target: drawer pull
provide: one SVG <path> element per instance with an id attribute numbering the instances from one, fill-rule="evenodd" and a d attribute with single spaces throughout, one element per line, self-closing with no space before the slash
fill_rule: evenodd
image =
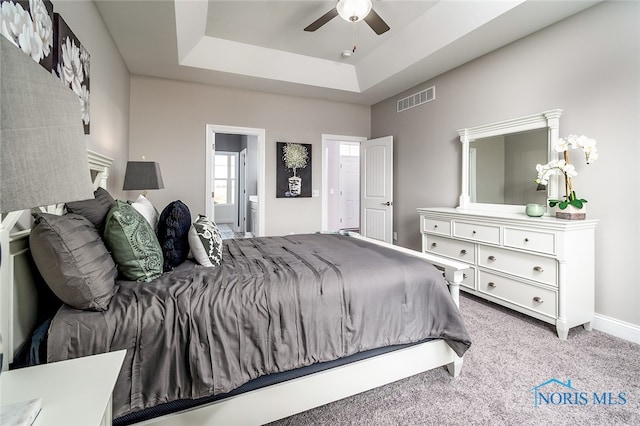
<path id="1" fill-rule="evenodd" d="M 534 271 L 539 272 L 544 272 L 544 269 L 543 268 L 539 266 L 535 266 L 533 269 Z"/>
<path id="2" fill-rule="evenodd" d="M 533 301 L 539 303 L 543 303 L 543 299 L 540 297 L 537 296 L 533 298 Z"/>
<path id="3" fill-rule="evenodd" d="M 489 282 L 488 285 L 488 286 L 492 288 L 496 288 L 497 285 L 493 282 Z"/>
<path id="4" fill-rule="evenodd" d="M 433 242 L 431 245 L 432 249 L 433 248 L 437 247 L 437 243 Z"/>
<path id="5" fill-rule="evenodd" d="M 434 225 L 434 229 L 437 229 L 438 227 L 438 225 Z"/>
<path id="6" fill-rule="evenodd" d="M 460 254 L 464 255 L 468 253 L 467 252 L 465 249 L 462 249 L 460 252 Z"/>
<path id="7" fill-rule="evenodd" d="M 529 239 L 527 238 L 524 239 L 525 242 L 529 242 Z"/>
<path id="8" fill-rule="evenodd" d="M 492 255 L 488 257 L 488 260 L 493 261 L 497 260 L 496 259 L 496 257 Z"/>
<path id="9" fill-rule="evenodd" d="M 473 229 L 472 234 L 474 234 L 475 236 L 476 232 L 475 229 L 474 231 Z"/>
<path id="10" fill-rule="evenodd" d="M 463 279 L 469 278 L 467 277 L 469 276 L 465 273 L 463 273 Z"/>

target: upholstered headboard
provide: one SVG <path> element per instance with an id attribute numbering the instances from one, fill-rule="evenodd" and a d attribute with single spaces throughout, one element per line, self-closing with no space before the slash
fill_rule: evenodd
<path id="1" fill-rule="evenodd" d="M 3 369 L 7 369 L 16 354 L 36 325 L 37 317 L 37 289 L 35 283 L 38 272 L 31 261 L 28 247 L 30 229 L 19 229 L 16 225 L 24 216 L 29 214 L 28 210 L 6 214 L 2 216 L 0 222 L 0 247 L 2 248 L 0 268 L 0 330 L 3 340 L 2 349 L 4 356 Z M 94 188 L 102 187 L 106 188 L 110 167 L 113 160 L 106 156 L 87 150 L 89 167 Z M 63 214 L 64 204 L 55 206 L 41 207 L 44 212 Z"/>

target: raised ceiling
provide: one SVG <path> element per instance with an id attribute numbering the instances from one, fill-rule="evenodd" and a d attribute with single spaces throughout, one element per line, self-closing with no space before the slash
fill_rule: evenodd
<path id="1" fill-rule="evenodd" d="M 563 19 L 596 4 L 598 0 L 553 1 L 535 0 L 500 1 L 422 0 L 373 0 L 373 7 L 392 29 L 379 37 L 363 22 L 353 24 L 336 17 L 315 32 L 303 32 L 306 26 L 335 6 L 336 1 L 297 1 L 139 0 L 97 0 L 96 4 L 130 72 L 135 74 L 294 95 L 315 97 L 371 105 Z M 356 50 L 349 58 L 343 58 L 341 52 L 352 49 L 355 43 Z"/>

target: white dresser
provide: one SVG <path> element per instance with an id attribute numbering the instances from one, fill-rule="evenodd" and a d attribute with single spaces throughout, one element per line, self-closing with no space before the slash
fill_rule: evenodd
<path id="1" fill-rule="evenodd" d="M 538 218 L 527 217 L 524 213 L 510 213 L 458 210 L 454 208 L 419 208 L 420 228 L 422 236 L 422 251 L 429 253 L 466 262 L 471 266 L 461 286 L 462 290 L 555 325 L 559 339 L 566 339 L 570 328 L 580 325 L 590 331 L 594 315 L 594 237 L 597 220 L 564 220 L 546 216 Z"/>

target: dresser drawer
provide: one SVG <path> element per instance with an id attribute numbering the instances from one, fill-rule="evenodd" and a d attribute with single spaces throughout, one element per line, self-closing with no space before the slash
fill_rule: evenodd
<path id="1" fill-rule="evenodd" d="M 504 233 L 504 246 L 507 246 L 532 251 L 550 254 L 555 254 L 555 233 L 509 228 L 505 228 Z"/>
<path id="2" fill-rule="evenodd" d="M 455 221 L 454 224 L 453 235 L 457 237 L 483 242 L 498 244 L 500 243 L 500 226 L 482 225 Z"/>
<path id="3" fill-rule="evenodd" d="M 552 290 L 546 289 L 522 282 L 512 280 L 507 278 L 492 274 L 486 271 L 479 271 L 479 277 L 478 290 L 481 292 L 551 317 L 557 319 L 557 293 Z"/>
<path id="4" fill-rule="evenodd" d="M 435 254 L 445 256 L 469 263 L 475 263 L 475 244 L 470 242 L 456 240 L 448 238 L 431 235 L 426 235 L 425 251 Z"/>
<path id="5" fill-rule="evenodd" d="M 557 260 L 541 256 L 492 247 L 479 245 L 478 248 L 478 265 L 484 267 L 504 272 L 535 281 L 555 286 L 557 285 Z"/>
<path id="6" fill-rule="evenodd" d="M 440 220 L 428 218 L 423 217 L 422 224 L 423 225 L 422 230 L 424 232 L 446 235 L 450 235 L 451 229 L 451 222 L 447 220 Z"/>
<path id="7" fill-rule="evenodd" d="M 475 268 L 468 268 L 470 269 L 464 271 L 463 276 L 463 280 L 460 285 L 474 290 L 476 289 L 475 282 Z"/>

